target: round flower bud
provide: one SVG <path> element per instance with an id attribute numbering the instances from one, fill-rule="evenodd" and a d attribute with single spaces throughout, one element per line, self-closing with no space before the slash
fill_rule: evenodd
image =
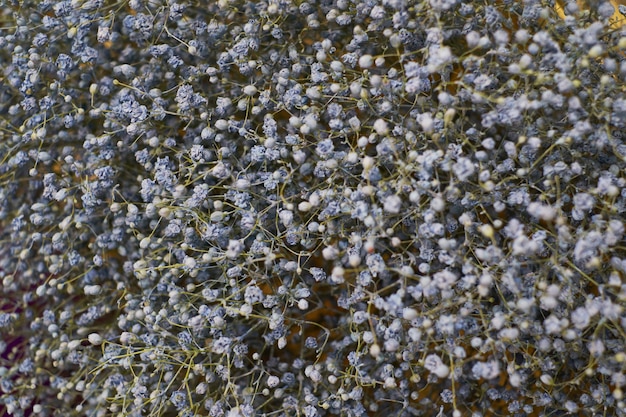
<path id="1" fill-rule="evenodd" d="M 381 349 L 379 345 L 375 343 L 370 346 L 369 352 L 372 357 L 376 358 L 380 355 L 381 351 Z"/>
<path id="2" fill-rule="evenodd" d="M 88 335 L 88 342 L 95 346 L 100 345 L 103 343 L 103 338 L 97 333 L 92 333 Z"/>
<path id="3" fill-rule="evenodd" d="M 248 85 L 243 88 L 243 93 L 248 96 L 254 96 L 258 91 L 257 87 L 253 85 Z"/>
<path id="4" fill-rule="evenodd" d="M 302 212 L 307 212 L 311 210 L 312 206 L 308 201 L 304 201 L 298 204 L 298 210 Z"/>
<path id="5" fill-rule="evenodd" d="M 408 308 L 404 308 L 402 312 L 403 316 L 404 319 L 409 321 L 414 319 L 418 317 L 418 313 L 416 309 L 410 308 L 406 307 Z"/>
<path id="6" fill-rule="evenodd" d="M 362 68 L 371 68 L 374 62 L 372 55 L 367 54 L 362 56 L 359 59 L 359 66 Z"/>
<path id="7" fill-rule="evenodd" d="M 371 169 L 374 165 L 374 158 L 373 158 L 369 156 L 365 156 L 362 161 L 362 163 L 363 169 L 367 171 Z"/>

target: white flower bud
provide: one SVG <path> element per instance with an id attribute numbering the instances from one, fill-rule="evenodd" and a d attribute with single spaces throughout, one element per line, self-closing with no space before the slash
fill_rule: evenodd
<path id="1" fill-rule="evenodd" d="M 279 377 L 272 375 L 273 376 L 269 376 L 267 380 L 267 386 L 270 388 L 272 388 L 277 387 L 280 381 Z"/>
<path id="2" fill-rule="evenodd" d="M 311 210 L 312 206 L 308 201 L 304 201 L 298 204 L 298 210 L 302 212 L 307 212 Z"/>
<path id="3" fill-rule="evenodd" d="M 139 245 L 141 249 L 147 249 L 150 243 L 150 237 L 146 237 L 141 240 Z"/>
<path id="4" fill-rule="evenodd" d="M 120 338 L 120 343 L 124 344 L 128 344 L 135 339 L 135 335 L 130 332 L 125 331 L 121 333 Z"/>
<path id="5" fill-rule="evenodd" d="M 418 313 L 416 309 L 410 308 L 406 307 L 408 308 L 404 308 L 402 312 L 403 316 L 404 319 L 410 321 L 418 317 Z"/>
<path id="6" fill-rule="evenodd" d="M 540 377 L 541 382 L 546 385 L 550 386 L 554 384 L 554 378 L 547 374 L 542 374 Z"/>
<path id="7" fill-rule="evenodd" d="M 97 295 L 101 293 L 102 287 L 99 285 L 87 285 L 84 287 L 84 291 L 85 295 Z"/>
<path id="8" fill-rule="evenodd" d="M 373 158 L 369 156 L 365 156 L 362 161 L 363 170 L 368 171 L 374 166 L 374 158 Z"/>
<path id="9" fill-rule="evenodd" d="M 88 335 L 88 342 L 95 346 L 100 345 L 103 343 L 103 338 L 97 333 L 92 333 Z"/>
<path id="10" fill-rule="evenodd" d="M 254 96 L 258 91 L 257 87 L 253 85 L 248 85 L 244 87 L 243 92 L 245 95 L 250 96 Z"/>
<path id="11" fill-rule="evenodd" d="M 372 55 L 366 54 L 359 58 L 359 66 L 362 68 L 371 68 L 374 62 Z"/>
<path id="12" fill-rule="evenodd" d="M 380 356 L 381 350 L 380 346 L 377 344 L 375 343 L 370 346 L 369 352 L 372 357 L 377 358 Z"/>
<path id="13" fill-rule="evenodd" d="M 195 268 L 197 263 L 196 262 L 195 258 L 187 256 L 187 257 L 184 258 L 184 264 L 187 268 L 191 269 Z"/>
<path id="14" fill-rule="evenodd" d="M 377 119 L 374 123 L 373 127 L 376 133 L 381 136 L 385 135 L 389 133 L 389 128 L 387 122 L 383 119 Z"/>

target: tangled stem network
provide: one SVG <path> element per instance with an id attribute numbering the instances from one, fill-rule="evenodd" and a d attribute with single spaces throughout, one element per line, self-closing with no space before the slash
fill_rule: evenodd
<path id="1" fill-rule="evenodd" d="M 0 273 L 3 295 L 0 304 L 0 402 L 7 416 L 277 416 L 483 416 L 626 415 L 623 390 L 626 383 L 626 247 L 623 242 L 626 207 L 626 79 L 624 7 L 610 1 L 324 0 L 215 1 L 181 0 L 28 0 L 0 2 Z"/>

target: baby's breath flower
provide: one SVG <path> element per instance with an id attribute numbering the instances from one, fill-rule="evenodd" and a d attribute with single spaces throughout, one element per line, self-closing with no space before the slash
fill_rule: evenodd
<path id="1" fill-rule="evenodd" d="M 99 345 L 103 343 L 103 338 L 97 333 L 90 333 L 88 337 L 88 341 L 93 345 Z"/>
<path id="2" fill-rule="evenodd" d="M 304 415 L 406 413 L 469 415 L 486 409 L 501 414 L 616 413 L 623 408 L 623 340 L 618 329 L 624 320 L 624 180 L 626 103 L 620 82 L 626 77 L 619 12 L 606 0 L 595 7 L 567 1 L 560 8 L 531 1 L 502 4 L 431 0 L 416 5 L 404 0 L 304 2 L 221 0 L 200 8 L 197 1 L 173 1 L 162 7 L 138 0 L 112 10 L 100 0 L 54 2 L 43 0 L 0 11 L 0 62 L 7 62 L 0 102 L 3 162 L 0 166 L 0 273 L 6 300 L 0 313 L 0 326 L 8 336 L 1 343 L 0 389 L 9 394 L 3 404 L 11 414 L 46 414 L 51 410 L 70 415 L 203 414 L 234 417 L 273 413 Z"/>

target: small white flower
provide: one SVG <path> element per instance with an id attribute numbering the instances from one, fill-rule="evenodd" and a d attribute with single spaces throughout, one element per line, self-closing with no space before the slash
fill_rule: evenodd
<path id="1" fill-rule="evenodd" d="M 195 258 L 188 256 L 186 256 L 183 262 L 186 268 L 191 269 L 195 268 L 197 264 Z"/>
<path id="2" fill-rule="evenodd" d="M 591 316 L 585 307 L 579 307 L 573 311 L 571 316 L 572 320 L 572 324 L 578 329 L 583 330 L 588 327 L 591 320 Z"/>
<path id="3" fill-rule="evenodd" d="M 543 324 L 547 334 L 556 334 L 560 333 L 561 329 L 561 322 L 558 317 L 553 314 L 551 314 L 544 322 Z"/>
<path id="4" fill-rule="evenodd" d="M 369 156 L 365 156 L 362 161 L 361 163 L 365 171 L 368 171 L 374 167 L 375 162 L 374 158 L 373 158 Z"/>
<path id="5" fill-rule="evenodd" d="M 394 352 L 398 350 L 400 345 L 398 341 L 394 339 L 390 339 L 386 341 L 385 340 L 384 347 L 387 352 Z"/>
<path id="6" fill-rule="evenodd" d="M 84 287 L 84 291 L 85 295 L 97 295 L 101 293 L 102 287 L 99 285 L 87 285 Z"/>
<path id="7" fill-rule="evenodd" d="M 359 58 L 359 66 L 362 68 L 371 68 L 373 65 L 374 61 L 372 55 L 366 54 Z"/>
<path id="8" fill-rule="evenodd" d="M 547 374 L 542 374 L 540 377 L 541 382 L 545 385 L 550 386 L 554 385 L 554 381 L 553 377 Z"/>
<path id="9" fill-rule="evenodd" d="M 292 223 L 293 219 L 293 212 L 289 210 L 281 210 L 279 213 L 279 217 L 281 221 L 282 224 L 286 227 L 287 227 Z"/>
<path id="10" fill-rule="evenodd" d="M 243 91 L 245 95 L 250 96 L 254 96 L 258 91 L 257 87 L 253 85 L 248 85 L 244 87 Z"/>
<path id="11" fill-rule="evenodd" d="M 396 387 L 397 386 L 395 378 L 391 377 L 387 377 L 384 382 L 383 387 L 387 389 L 392 389 Z"/>
<path id="12" fill-rule="evenodd" d="M 279 377 L 272 375 L 273 376 L 269 376 L 267 380 L 267 386 L 270 388 L 272 388 L 277 387 L 280 381 Z"/>
<path id="13" fill-rule="evenodd" d="M 439 197 L 436 197 L 432 199 L 430 204 L 432 209 L 437 212 L 441 212 L 444 210 L 445 206 L 445 202 L 443 198 Z"/>
<path id="14" fill-rule="evenodd" d="M 425 133 L 433 133 L 434 129 L 434 121 L 430 112 L 425 112 L 427 113 L 419 114 L 416 119 Z"/>
<path id="15" fill-rule="evenodd" d="M 349 254 L 348 262 L 351 267 L 355 268 L 361 264 L 361 257 L 357 254 L 351 254 L 350 256 Z"/>
<path id="16" fill-rule="evenodd" d="M 227 250 L 225 255 L 229 258 L 231 259 L 235 259 L 241 252 L 244 248 L 244 246 L 242 242 L 238 240 L 230 240 L 228 246 Z"/>
<path id="17" fill-rule="evenodd" d="M 240 307 L 239 312 L 242 316 L 247 317 L 252 313 L 253 309 L 251 305 L 247 303 L 245 303 Z"/>
<path id="18" fill-rule="evenodd" d="M 475 48 L 479 43 L 481 38 L 479 33 L 475 31 L 471 31 L 466 34 L 466 41 L 468 45 L 469 48 Z"/>
<path id="19" fill-rule="evenodd" d="M 308 365 L 305 369 L 305 376 L 309 377 L 313 382 L 317 383 L 321 381 L 322 380 L 322 376 L 320 372 L 316 366 L 312 365 Z"/>
<path id="20" fill-rule="evenodd" d="M 322 255 L 325 260 L 332 260 L 337 259 L 340 253 L 338 249 L 336 247 L 332 246 L 326 246 L 322 251 Z"/>
<path id="21" fill-rule="evenodd" d="M 389 134 L 389 130 L 388 123 L 383 119 L 378 118 L 374 123 L 373 127 L 375 132 L 379 135 L 383 136 Z"/>
<path id="22" fill-rule="evenodd" d="M 239 179 L 234 183 L 235 188 L 242 190 L 244 189 L 248 189 L 251 185 L 250 181 L 246 179 Z"/>
<path id="23" fill-rule="evenodd" d="M 455 175 L 457 176 L 460 181 L 466 181 L 469 177 L 473 175 L 475 171 L 475 166 L 473 162 L 469 158 L 461 157 L 452 167 Z"/>
<path id="24" fill-rule="evenodd" d="M 384 210 L 389 213 L 396 214 L 400 212 L 401 207 L 402 203 L 402 199 L 397 195 L 390 195 L 385 198 L 383 205 Z"/>
<path id="25" fill-rule="evenodd" d="M 130 332 L 125 332 L 127 331 L 123 332 L 122 332 L 120 336 L 120 343 L 125 344 L 123 345 L 128 344 L 134 340 L 136 338 L 134 334 Z"/>
<path id="26" fill-rule="evenodd" d="M 447 377 L 450 372 L 449 366 L 445 365 L 439 356 L 435 354 L 430 354 L 425 358 L 424 363 L 424 367 L 429 371 L 437 376 L 437 377 L 442 379 Z"/>
<path id="27" fill-rule="evenodd" d="M 520 333 L 518 329 L 516 328 L 505 328 L 505 329 L 500 330 L 499 335 L 502 340 L 509 341 L 513 341 L 517 339 L 518 339 Z"/>
<path id="28" fill-rule="evenodd" d="M 438 272 L 433 276 L 434 282 L 438 288 L 443 290 L 446 289 L 450 289 L 458 279 L 457 274 L 451 271 L 446 269 Z"/>
<path id="29" fill-rule="evenodd" d="M 408 321 L 414 320 L 414 319 L 418 317 L 418 313 L 416 309 L 405 307 L 402 311 L 403 318 Z"/>
<path id="30" fill-rule="evenodd" d="M 311 210 L 312 206 L 312 205 L 310 202 L 306 201 L 301 201 L 298 206 L 298 210 L 302 212 L 307 212 Z"/>
<path id="31" fill-rule="evenodd" d="M 554 219 L 556 215 L 556 210 L 554 207 L 537 202 L 533 202 L 528 205 L 527 209 L 528 213 L 535 217 L 546 221 L 550 221 Z"/>
<path id="32" fill-rule="evenodd" d="M 590 354 L 595 357 L 599 357 L 603 354 L 605 350 L 605 346 L 602 340 L 598 339 L 595 339 L 590 342 L 587 344 Z"/>
<path id="33" fill-rule="evenodd" d="M 97 333 L 92 333 L 88 335 L 88 340 L 91 344 L 95 346 L 100 345 L 103 343 L 103 338 Z"/>
<path id="34" fill-rule="evenodd" d="M 595 203 L 595 198 L 591 195 L 587 193 L 578 193 L 574 195 L 573 200 L 575 208 L 582 211 L 586 211 L 592 209 Z"/>
<path id="35" fill-rule="evenodd" d="M 377 358 L 380 356 L 381 352 L 380 346 L 377 344 L 375 343 L 370 346 L 369 352 L 372 357 Z"/>
<path id="36" fill-rule="evenodd" d="M 345 280 L 344 276 L 345 272 L 344 268 L 340 266 L 335 266 L 332 271 L 331 276 L 331 281 L 336 284 L 342 284 Z"/>
<path id="37" fill-rule="evenodd" d="M 487 362 L 480 362 L 474 365 L 473 371 L 478 370 L 480 378 L 489 379 L 497 378 L 500 374 L 500 366 L 499 362 L 495 361 L 489 361 Z"/>

